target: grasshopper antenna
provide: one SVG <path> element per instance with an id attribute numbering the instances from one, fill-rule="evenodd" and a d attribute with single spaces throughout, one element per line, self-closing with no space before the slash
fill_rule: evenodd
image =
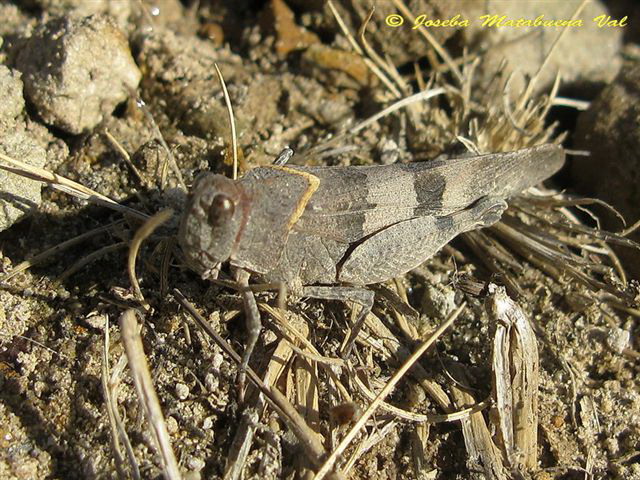
<path id="1" fill-rule="evenodd" d="M 216 62 L 214 66 L 218 77 L 222 87 L 226 106 L 228 111 L 231 134 L 233 161 L 233 180 L 236 180 L 238 176 L 238 150 L 236 129 L 234 113 L 224 78 Z"/>

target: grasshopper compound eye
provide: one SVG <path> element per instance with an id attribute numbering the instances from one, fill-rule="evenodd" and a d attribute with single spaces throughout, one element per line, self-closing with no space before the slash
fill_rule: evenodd
<path id="1" fill-rule="evenodd" d="M 209 223 L 214 229 L 217 226 L 222 225 L 230 220 L 233 216 L 235 208 L 234 204 L 231 198 L 224 194 L 218 194 L 212 199 L 211 204 L 208 208 L 208 217 Z"/>

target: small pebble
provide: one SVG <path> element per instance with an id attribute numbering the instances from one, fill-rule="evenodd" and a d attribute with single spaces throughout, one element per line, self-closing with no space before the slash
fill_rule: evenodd
<path id="1" fill-rule="evenodd" d="M 188 397 L 190 392 L 188 386 L 182 383 L 177 383 L 175 387 L 176 394 L 180 400 L 184 400 Z"/>
<path id="2" fill-rule="evenodd" d="M 195 471 L 199 471 L 203 469 L 205 465 L 205 461 L 203 459 L 191 456 L 187 460 L 187 466 L 190 470 Z"/>

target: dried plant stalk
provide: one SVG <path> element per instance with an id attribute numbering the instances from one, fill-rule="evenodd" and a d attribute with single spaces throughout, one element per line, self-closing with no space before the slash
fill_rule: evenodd
<path id="1" fill-rule="evenodd" d="M 482 412 L 477 412 L 461 420 L 461 424 L 465 445 L 468 455 L 467 465 L 470 471 L 480 470 L 487 480 L 506 480 L 510 478 L 505 469 L 501 452 L 494 442 L 489 428 Z M 477 403 L 473 396 L 454 384 L 451 389 L 451 393 L 457 407 L 459 408 Z M 462 367 L 453 365 L 450 372 L 455 378 L 467 380 L 468 376 Z"/>
<path id="2" fill-rule="evenodd" d="M 85 186 L 60 175 L 56 174 L 45 169 L 33 166 L 0 153 L 0 159 L 4 164 L 0 163 L 0 170 L 7 171 L 23 177 L 46 183 L 53 188 L 80 199 L 95 203 L 134 217 L 145 221 L 149 217 L 143 213 L 129 207 L 120 204 L 114 200 L 99 193 Z"/>
<path id="3" fill-rule="evenodd" d="M 537 401 L 539 378 L 539 361 L 536 337 L 531 325 L 522 310 L 507 294 L 505 288 L 490 283 L 488 296 L 485 303 L 488 313 L 497 324 L 493 348 L 493 392 L 497 411 L 498 427 L 506 460 L 512 471 L 534 470 L 537 465 L 537 440 L 538 414 Z"/>

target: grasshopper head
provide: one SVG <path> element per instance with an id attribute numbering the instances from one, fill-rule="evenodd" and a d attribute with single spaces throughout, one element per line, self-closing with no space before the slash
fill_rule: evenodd
<path id="1" fill-rule="evenodd" d="M 223 176 L 210 173 L 205 173 L 196 179 L 182 217 L 179 235 L 179 240 L 190 267 L 205 277 L 216 278 L 221 263 L 229 259 L 234 249 L 242 223 L 243 215 L 241 204 L 244 197 L 242 189 L 232 180 Z"/>

